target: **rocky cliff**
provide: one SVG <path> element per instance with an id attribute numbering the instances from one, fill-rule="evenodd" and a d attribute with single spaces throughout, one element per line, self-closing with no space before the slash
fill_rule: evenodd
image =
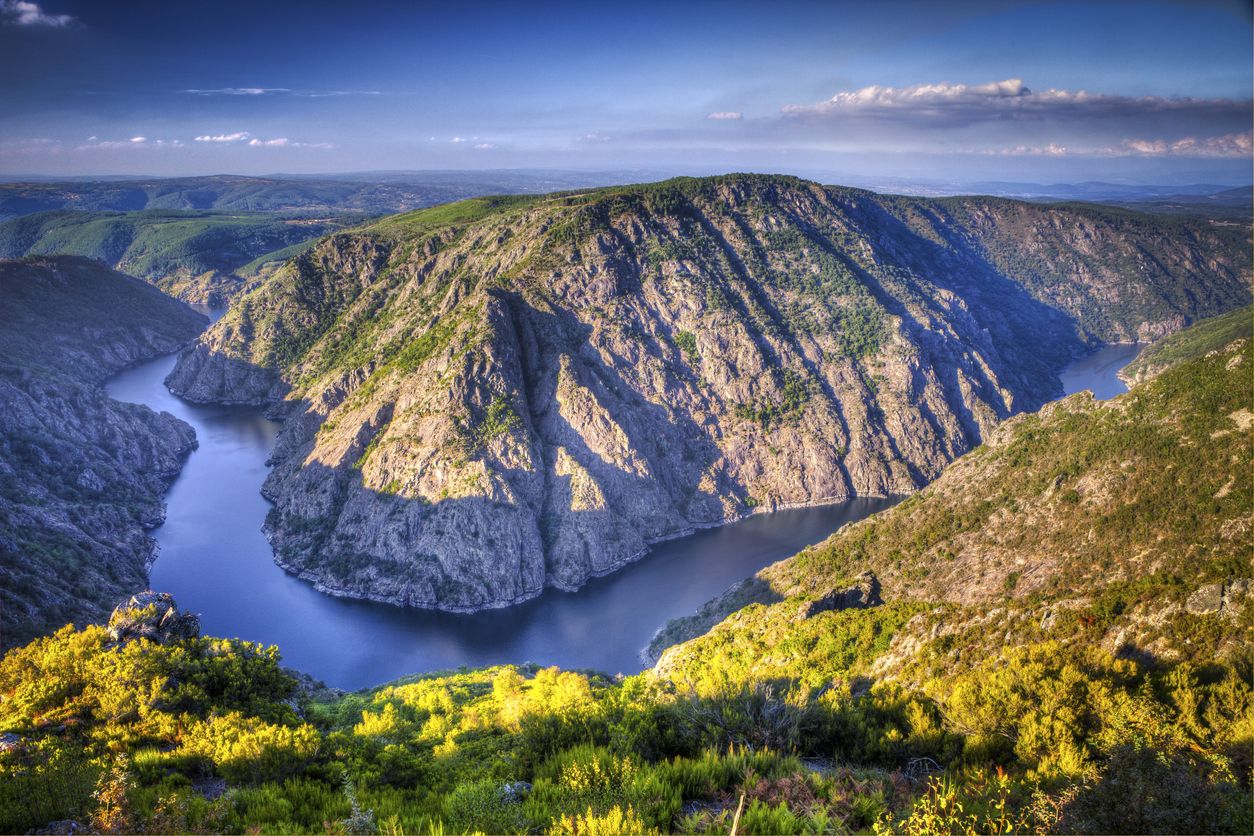
<path id="1" fill-rule="evenodd" d="M 787 178 L 740 175 L 540 197 L 479 199 L 412 213 L 325 239 L 245 297 L 181 359 L 169 383 L 195 400 L 284 405 L 288 417 L 264 491 L 276 504 L 266 528 L 279 562 L 330 593 L 463 611 L 518 602 L 552 586 L 569 589 L 640 556 L 651 542 L 764 509 L 916 490 L 1014 413 L 1036 408 L 1061 392 L 1057 370 L 1092 343 L 1160 334 L 1249 300 L 1248 234 L 1230 227 L 1085 207 L 1054 208 L 993 199 L 922 200 L 887 197 Z"/>
<path id="2" fill-rule="evenodd" d="M 681 681 L 698 673 L 754 667 L 765 677 L 784 667 L 807 670 L 800 658 L 814 647 L 807 621 L 822 603 L 847 595 L 845 587 L 874 573 L 885 614 L 899 619 L 896 635 L 879 643 L 881 657 L 862 671 L 875 679 L 945 677 L 980 664 L 1006 647 L 1049 639 L 1078 657 L 1084 644 L 1099 646 L 1108 653 L 1163 664 L 1249 658 L 1254 613 L 1249 556 L 1254 549 L 1254 523 L 1249 463 L 1254 455 L 1254 421 L 1249 408 L 1254 362 L 1249 338 L 1242 338 L 1173 367 L 1115 399 L 1101 402 L 1082 392 L 1003 423 L 983 445 L 954 462 L 936 482 L 893 508 L 842 530 L 828 540 L 761 571 L 660 632 L 647 652 L 659 675 Z"/>
<path id="3" fill-rule="evenodd" d="M 205 318 L 140 281 L 81 258 L 59 257 L 0 263 L 0 603 L 0 646 L 9 647 L 66 623 L 102 619 L 122 596 L 143 588 L 156 543 L 145 532 L 163 520 L 162 495 L 196 441 L 190 427 L 167 414 L 109 399 L 99 385 L 105 378 L 129 365 L 178 350 L 204 328 Z"/>

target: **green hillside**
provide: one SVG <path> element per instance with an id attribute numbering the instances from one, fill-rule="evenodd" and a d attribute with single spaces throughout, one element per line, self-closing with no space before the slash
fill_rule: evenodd
<path id="1" fill-rule="evenodd" d="M 1210 351 L 1221 348 L 1233 340 L 1241 338 L 1250 339 L 1254 334 L 1254 308 L 1248 305 L 1225 314 L 1200 321 L 1192 327 L 1157 341 L 1141 351 L 1139 355 L 1121 371 L 1121 377 L 1133 381 L 1149 377 L 1161 370 L 1183 361 L 1200 357 Z"/>
<path id="2" fill-rule="evenodd" d="M 10 653 L 0 663 L 0 729 L 11 734 L 0 757 L 0 828 L 19 831 L 73 816 L 105 832 L 538 832 L 557 833 L 728 832 L 741 802 L 738 833 L 1250 832 L 1254 706 L 1250 654 L 1254 607 L 1249 578 L 1251 484 L 1242 477 L 1251 458 L 1249 341 L 1183 364 L 1111 402 L 1096 403 L 1081 394 L 1009 423 L 920 494 L 761 574 L 750 603 L 705 635 L 671 649 L 656 671 L 617 681 L 590 673 L 508 667 L 416 677 L 362 693 L 340 694 L 300 685 L 277 667 L 277 651 L 234 641 L 168 638 L 116 640 L 101 627 L 63 631 Z M 880 576 L 884 604 L 842 611 L 822 603 L 866 568 Z M 124 637 L 163 613 L 152 608 L 118 615 L 113 636 Z"/>
<path id="3" fill-rule="evenodd" d="M 0 223 L 0 258 L 17 258 L 29 255 L 74 255 L 96 259 L 123 272 L 151 281 L 168 290 L 177 290 L 190 279 L 208 273 L 226 275 L 250 272 L 266 261 L 286 257 L 303 245 L 360 217 L 287 217 L 267 213 L 172 210 L 151 210 L 123 213 L 58 210 L 33 214 Z"/>

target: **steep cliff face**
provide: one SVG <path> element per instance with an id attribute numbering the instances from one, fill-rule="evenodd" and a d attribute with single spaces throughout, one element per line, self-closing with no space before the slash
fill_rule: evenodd
<path id="1" fill-rule="evenodd" d="M 1249 555 L 1254 548 L 1249 467 L 1254 448 L 1249 396 L 1254 374 L 1250 339 L 1241 338 L 1180 363 L 1115 399 L 1100 402 L 1082 392 L 1001 424 L 983 445 L 954 462 L 936 482 L 887 511 L 864 520 L 732 587 L 691 616 L 668 623 L 645 653 L 660 675 L 681 681 L 700 672 L 753 668 L 765 678 L 785 669 L 806 670 L 801 660 L 818 643 L 804 640 L 815 604 L 828 600 L 869 570 L 878 579 L 884 607 L 905 615 L 890 647 L 867 673 L 873 678 L 949 676 L 994 657 L 1003 647 L 1050 639 L 1078 657 L 1085 645 L 1101 646 L 1108 653 L 1165 663 L 1249 658 L 1254 612 Z"/>
<path id="2" fill-rule="evenodd" d="M 197 401 L 286 402 L 289 415 L 264 492 L 277 504 L 266 527 L 280 563 L 334 593 L 452 610 L 499 606 L 534 596 L 547 585 L 571 589 L 640 555 L 649 543 L 761 509 L 915 490 L 1013 413 L 1034 409 L 1061 391 L 1056 371 L 1087 343 L 1172 327 L 1249 298 L 1244 238 L 1198 221 L 1179 234 L 1153 218 L 994 201 L 935 202 L 884 197 L 778 177 L 732 176 L 555 196 L 474 200 L 406 215 L 326 239 L 241 302 L 182 357 L 169 384 Z"/>
<path id="3" fill-rule="evenodd" d="M 0 263 L 0 603 L 0 646 L 9 647 L 68 622 L 102 619 L 120 598 L 144 587 L 155 544 L 145 532 L 163 520 L 162 493 L 179 471 L 184 455 L 196 445 L 191 427 L 167 414 L 109 399 L 99 385 L 107 376 L 129 365 L 177 350 L 204 329 L 205 318 L 146 284 L 85 259 L 62 257 Z"/>

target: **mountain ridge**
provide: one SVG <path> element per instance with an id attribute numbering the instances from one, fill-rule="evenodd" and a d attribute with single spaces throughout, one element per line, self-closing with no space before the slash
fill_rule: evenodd
<path id="1" fill-rule="evenodd" d="M 475 199 L 400 216 L 328 237 L 241 301 L 180 360 L 168 383 L 191 400 L 284 404 L 288 417 L 264 492 L 277 504 L 266 529 L 281 564 L 334 593 L 452 610 L 499 606 L 614 570 L 645 551 L 649 542 L 762 509 L 914 491 L 1014 412 L 1033 409 L 1060 391 L 1056 374 L 1065 362 L 1095 342 L 1154 337 L 1249 299 L 1248 236 L 1208 222 L 1157 218 L 1097 207 L 1046 207 L 999 199 L 912 200 L 770 176 L 733 175 L 548 195 Z"/>
<path id="2" fill-rule="evenodd" d="M 173 352 L 196 337 L 208 320 L 138 279 L 114 272 L 91 260 L 64 256 L 0 262 L 0 579 L 0 645 L 7 647 L 70 621 L 82 623 L 103 618 L 119 598 L 144 588 L 157 543 L 147 532 L 164 519 L 163 496 L 196 443 L 192 428 L 168 414 L 108 399 L 100 385 L 105 378 L 137 362 Z"/>

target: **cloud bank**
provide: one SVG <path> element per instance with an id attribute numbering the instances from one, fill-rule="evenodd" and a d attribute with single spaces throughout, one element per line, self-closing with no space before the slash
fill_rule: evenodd
<path id="1" fill-rule="evenodd" d="M 72 15 L 49 13 L 45 12 L 38 4 L 24 0 L 0 0 L 0 18 L 7 24 L 20 26 L 37 27 L 63 28 L 75 23 L 76 19 Z"/>

